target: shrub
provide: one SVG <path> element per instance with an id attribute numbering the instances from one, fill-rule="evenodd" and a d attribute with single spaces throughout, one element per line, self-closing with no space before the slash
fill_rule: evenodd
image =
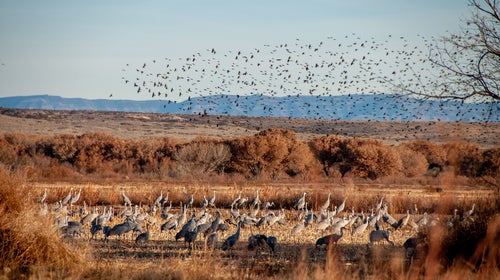
<path id="1" fill-rule="evenodd" d="M 425 156 L 421 153 L 413 150 L 409 148 L 405 145 L 400 145 L 396 147 L 396 152 L 398 153 L 402 163 L 402 172 L 404 176 L 408 177 L 412 177 L 425 174 L 427 170 L 429 165 Z"/>
<path id="2" fill-rule="evenodd" d="M 29 190 L 24 185 L 21 178 L 1 167 L 0 170 L 0 267 L 4 268 L 7 267 L 14 271 L 32 266 L 44 266 L 50 269 L 70 270 L 77 267 L 78 264 L 83 262 L 86 256 L 81 246 L 79 250 L 72 250 L 68 244 L 63 243 L 58 233 L 52 226 L 53 220 L 45 216 L 41 216 L 35 206 L 25 197 Z M 11 275 L 12 278 L 19 278 L 19 275 Z"/>
<path id="3" fill-rule="evenodd" d="M 338 163 L 343 162 L 343 140 L 336 136 L 327 135 L 319 138 L 315 138 L 308 143 L 312 151 L 323 167 L 323 171 L 326 176 L 336 176 L 338 168 L 332 168 Z"/>
<path id="4" fill-rule="evenodd" d="M 402 169 L 402 162 L 395 150 L 385 146 L 380 141 L 369 139 L 352 139 L 346 140 L 345 151 L 346 155 L 345 157 L 351 167 L 352 174 L 365 178 L 375 179 L 382 176 L 386 176 L 394 173 Z"/>
<path id="5" fill-rule="evenodd" d="M 444 147 L 447 153 L 447 160 L 450 165 L 455 167 L 455 174 L 470 177 L 476 177 L 480 175 L 480 171 L 483 160 L 483 153 L 478 144 L 467 142 L 458 142 L 454 143 L 448 143 L 444 145 Z"/>
<path id="6" fill-rule="evenodd" d="M 175 152 L 173 153 L 172 157 L 177 163 L 177 167 L 182 174 L 207 174 L 215 172 L 221 174 L 225 169 L 227 164 L 231 158 L 231 151 L 229 145 L 223 142 L 212 140 L 195 140 L 189 143 L 178 145 Z"/>
<path id="7" fill-rule="evenodd" d="M 338 170 L 343 178 L 348 172 L 355 176 L 366 178 L 375 179 L 381 176 L 389 175 L 402 169 L 402 162 L 395 150 L 385 146 L 379 141 L 371 139 L 341 139 L 335 136 L 325 136 L 320 138 L 314 139 L 309 144 L 312 150 L 323 166 L 324 173 L 328 176 L 335 175 L 335 170 Z"/>
<path id="8" fill-rule="evenodd" d="M 284 173 L 292 177 L 305 173 L 311 170 L 314 163 L 314 159 L 312 154 L 307 145 L 298 139 L 293 131 L 289 130 L 275 128 L 262 131 L 254 136 L 238 138 L 233 140 L 227 141 L 231 148 L 232 157 L 229 172 L 240 172 L 248 177 L 252 177 L 261 176 L 267 174 L 272 178 L 277 178 Z"/>
<path id="9" fill-rule="evenodd" d="M 499 178 L 500 176 L 500 148 L 494 148 L 486 150 L 483 153 L 483 161 L 480 168 L 480 174 L 483 176 L 490 176 L 494 178 Z"/>
<path id="10" fill-rule="evenodd" d="M 446 160 L 446 153 L 444 149 L 440 146 L 433 143 L 427 140 L 415 140 L 406 143 L 403 145 L 416 152 L 418 152 L 424 155 L 430 167 L 437 166 L 441 169 L 445 166 Z"/>

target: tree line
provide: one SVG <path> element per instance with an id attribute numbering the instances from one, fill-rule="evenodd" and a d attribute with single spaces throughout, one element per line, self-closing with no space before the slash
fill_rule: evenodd
<path id="1" fill-rule="evenodd" d="M 248 179 L 260 178 L 274 180 L 297 178 L 307 179 L 314 178 L 342 178 L 346 176 L 373 179 L 388 176 L 414 177 L 423 175 L 436 176 L 444 170 L 452 170 L 455 175 L 475 178 L 480 177 L 487 178 L 491 182 L 498 182 L 500 175 L 500 147 L 482 149 L 477 143 L 463 142 L 438 144 L 425 140 L 414 140 L 395 145 L 389 145 L 379 140 L 363 138 L 349 138 L 332 135 L 321 136 L 308 141 L 301 141 L 292 130 L 274 128 L 262 131 L 252 136 L 240 137 L 229 139 L 217 139 L 200 136 L 188 142 L 183 142 L 170 138 L 156 138 L 140 140 L 121 139 L 105 133 L 89 133 L 78 135 L 41 136 L 7 133 L 0 135 L 0 162 L 10 170 L 25 169 L 28 177 L 39 180 L 63 180 L 80 176 L 89 176 L 97 178 L 150 178 L 154 179 L 209 178 L 215 176 L 239 176 Z"/>

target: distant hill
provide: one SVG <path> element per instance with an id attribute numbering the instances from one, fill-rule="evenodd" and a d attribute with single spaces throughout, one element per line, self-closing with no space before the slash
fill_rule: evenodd
<path id="1" fill-rule="evenodd" d="M 200 97 L 193 97 L 188 100 L 176 103 L 163 100 L 140 101 L 126 100 L 69 98 L 48 95 L 18 96 L 0 98 L 0 107 L 9 108 L 56 110 L 87 110 L 133 112 L 157 113 L 199 114 L 246 116 L 268 116 L 319 119 L 355 120 L 436 121 L 455 121 L 478 122 L 489 121 L 500 122 L 500 102 L 486 104 L 464 103 L 452 101 L 419 100 L 402 96 L 396 97 L 392 95 L 360 95 L 324 96 L 301 96 L 275 97 L 254 95 L 248 96 L 241 96 L 220 94 Z"/>

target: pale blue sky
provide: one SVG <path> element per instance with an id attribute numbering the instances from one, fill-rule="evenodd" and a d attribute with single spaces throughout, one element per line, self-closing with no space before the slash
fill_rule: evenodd
<path id="1" fill-rule="evenodd" d="M 184 57 L 211 48 L 226 50 L 248 50 L 268 44 L 290 43 L 298 37 L 303 41 L 319 41 L 329 36 L 340 36 L 353 33 L 363 37 L 394 35 L 412 38 L 417 34 L 428 36 L 444 35 L 447 30 L 452 32 L 458 30 L 462 19 L 468 15 L 469 9 L 466 0 L 369 0 L 277 1 L 269 0 L 235 1 L 210 0 L 202 1 L 102 1 L 48 1 L 0 0 L 0 96 L 47 94 L 69 97 L 106 98 L 113 93 L 113 99 L 147 99 L 151 96 L 137 94 L 134 88 L 123 83 L 122 70 L 126 64 L 137 65 L 155 59 Z"/>

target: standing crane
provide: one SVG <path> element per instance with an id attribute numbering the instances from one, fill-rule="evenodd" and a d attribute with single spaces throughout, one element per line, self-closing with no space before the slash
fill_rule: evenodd
<path id="1" fill-rule="evenodd" d="M 215 208 L 215 198 L 216 200 L 215 190 L 213 191 L 213 195 L 212 197 L 208 199 L 208 205 Z"/>
<path id="2" fill-rule="evenodd" d="M 122 186 L 121 191 L 122 198 L 125 208 L 127 205 L 131 207 L 132 205 L 131 201 L 127 195 L 126 196 L 125 191 L 123 187 Z"/>
<path id="3" fill-rule="evenodd" d="M 226 239 L 221 246 L 222 250 L 228 250 L 232 249 L 239 239 L 240 235 L 241 226 L 242 222 L 238 222 L 237 231 L 232 235 L 227 238 Z"/>
<path id="4" fill-rule="evenodd" d="M 256 195 L 249 203 L 249 207 L 252 207 L 253 208 L 259 205 L 260 205 L 259 192 L 259 190 L 256 190 Z"/>
<path id="5" fill-rule="evenodd" d="M 306 204 L 306 200 L 305 195 L 306 197 L 306 192 L 304 192 L 302 196 L 299 198 L 295 200 L 294 204 L 294 208 L 296 208 L 298 210 L 302 210 L 304 209 Z"/>
<path id="6" fill-rule="evenodd" d="M 320 209 L 322 211 L 320 212 L 325 212 L 329 209 L 328 208 L 330 205 L 331 192 L 329 192 L 327 199 L 323 204 Z"/>

